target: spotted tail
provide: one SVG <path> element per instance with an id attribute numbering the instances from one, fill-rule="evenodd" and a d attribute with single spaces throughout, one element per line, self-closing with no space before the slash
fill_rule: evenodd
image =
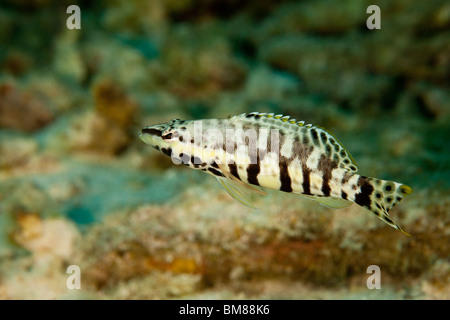
<path id="1" fill-rule="evenodd" d="M 406 235 L 411 236 L 407 233 L 393 221 L 389 214 L 389 210 L 401 201 L 406 196 L 412 193 L 413 191 L 409 186 L 395 182 L 372 178 L 363 177 L 363 180 L 361 184 L 361 193 L 367 196 L 363 199 L 359 199 L 357 193 L 355 200 L 356 203 L 367 208 L 375 214 L 379 218 L 394 228 L 400 231 Z"/>

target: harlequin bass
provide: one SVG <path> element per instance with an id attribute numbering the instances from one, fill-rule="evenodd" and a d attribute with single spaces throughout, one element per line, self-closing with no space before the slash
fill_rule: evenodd
<path id="1" fill-rule="evenodd" d="M 336 137 L 323 128 L 292 119 L 288 116 L 251 112 L 224 119 L 184 120 L 175 119 L 165 123 L 146 127 L 139 132 L 139 137 L 145 142 L 166 155 L 171 156 L 174 163 L 186 165 L 194 169 L 203 171 L 216 177 L 220 183 L 231 196 L 245 205 L 253 208 L 252 194 L 263 196 L 267 194 L 263 189 L 272 189 L 301 195 L 331 208 L 343 208 L 355 203 L 369 210 L 386 223 L 407 235 L 390 217 L 389 210 L 413 191 L 409 186 L 396 182 L 359 175 L 357 164 L 347 149 L 338 141 Z"/>

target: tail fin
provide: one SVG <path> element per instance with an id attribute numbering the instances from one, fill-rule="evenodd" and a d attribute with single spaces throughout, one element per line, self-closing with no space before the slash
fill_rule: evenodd
<path id="1" fill-rule="evenodd" d="M 376 216 L 394 228 L 400 231 L 411 238 L 411 235 L 407 233 L 393 221 L 389 214 L 389 210 L 397 204 L 406 196 L 412 193 L 413 191 L 409 186 L 395 182 L 372 178 L 366 178 L 366 183 L 370 184 L 373 188 L 373 191 L 370 197 L 371 199 L 368 209 L 372 211 Z"/>

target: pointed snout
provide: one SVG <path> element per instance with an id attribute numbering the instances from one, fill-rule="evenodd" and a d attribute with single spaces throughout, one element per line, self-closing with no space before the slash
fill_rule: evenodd
<path id="1" fill-rule="evenodd" d="M 146 127 L 140 131 L 138 135 L 140 139 L 144 142 L 148 144 L 154 145 L 155 141 L 155 138 L 160 138 L 162 134 L 163 130 L 155 128 L 156 127 Z"/>
<path id="2" fill-rule="evenodd" d="M 140 133 L 141 134 L 147 134 L 156 136 L 161 137 L 162 133 L 162 130 L 150 127 L 145 127 L 147 128 L 142 129 Z"/>

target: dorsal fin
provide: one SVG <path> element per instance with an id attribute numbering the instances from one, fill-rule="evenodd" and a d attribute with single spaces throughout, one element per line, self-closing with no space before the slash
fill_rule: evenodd
<path id="1" fill-rule="evenodd" d="M 290 119 L 290 116 L 285 116 L 281 114 L 275 115 L 272 113 L 266 113 L 253 112 L 249 113 L 244 113 L 235 117 L 247 119 L 252 119 L 268 118 L 283 125 L 286 125 L 298 128 L 303 127 L 310 129 L 314 129 L 323 131 L 327 136 L 327 140 L 332 142 L 334 148 L 335 143 L 340 147 L 335 147 L 339 150 L 334 152 L 339 152 L 339 161 L 338 163 L 339 167 L 348 170 L 355 173 L 358 169 L 356 162 L 350 153 L 335 136 L 326 129 L 322 127 L 311 125 L 313 124 L 307 124 L 303 121 L 298 121 L 298 122 L 294 119 Z M 344 152 L 340 154 L 342 149 Z"/>
<path id="2" fill-rule="evenodd" d="M 322 130 L 331 137 L 333 138 L 337 145 L 339 145 L 346 153 L 346 157 L 342 158 L 339 164 L 341 168 L 344 168 L 348 170 L 353 172 L 357 172 L 358 168 L 358 166 L 355 160 L 351 154 L 347 149 L 335 136 L 335 135 L 330 132 L 325 128 L 317 126 L 314 126 L 314 127 Z M 349 163 L 345 163 L 345 159 L 349 159 Z"/>

